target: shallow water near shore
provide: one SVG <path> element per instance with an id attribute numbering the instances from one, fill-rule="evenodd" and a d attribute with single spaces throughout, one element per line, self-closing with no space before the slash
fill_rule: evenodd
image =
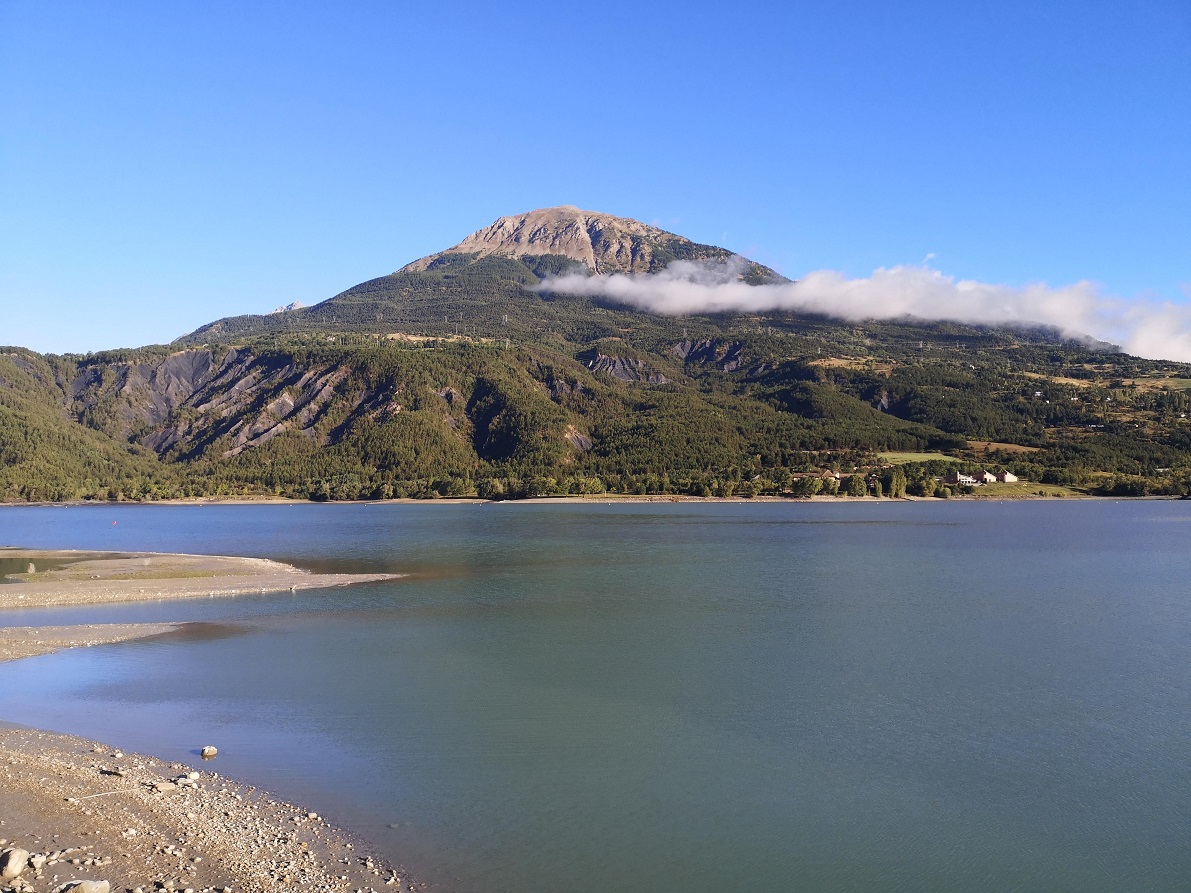
<path id="1" fill-rule="evenodd" d="M 180 620 L 201 622 L 182 634 L 0 664 L 0 718 L 192 763 L 203 743 L 220 746 L 216 768 L 314 808 L 357 830 L 417 875 L 458 891 L 948 890 L 1181 890 L 1191 874 L 1191 558 L 1188 502 L 1040 503 L 161 506 L 0 508 L 0 543 L 40 548 L 174 551 L 268 557 L 319 570 L 407 572 L 400 581 L 338 589 L 191 601 L 4 612 L 3 626 Z"/>

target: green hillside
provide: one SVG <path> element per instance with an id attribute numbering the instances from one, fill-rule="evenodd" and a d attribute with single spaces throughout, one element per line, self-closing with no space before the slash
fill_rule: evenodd
<path id="1" fill-rule="evenodd" d="M 723 330 L 720 322 L 699 318 L 681 321 L 567 295 L 541 294 L 533 290 L 545 276 L 575 266 L 568 257 L 546 256 L 520 259 L 444 254 L 429 270 L 397 273 L 364 282 L 316 306 L 273 314 L 230 317 L 209 324 L 174 342 L 181 347 L 268 335 L 303 333 L 405 333 L 436 338 L 460 335 L 470 338 L 553 344 L 585 344 L 601 338 L 618 337 L 628 328 L 637 334 L 648 333 L 656 337 L 680 336 L 684 328 L 712 335 Z"/>
<path id="2" fill-rule="evenodd" d="M 164 481 L 176 479 L 176 470 L 164 468 L 149 449 L 115 440 L 75 420 L 66 410 L 60 380 L 74 373 L 74 364 L 54 357 L 43 357 L 19 348 L 0 348 L 0 501 L 52 501 L 151 496 Z"/>

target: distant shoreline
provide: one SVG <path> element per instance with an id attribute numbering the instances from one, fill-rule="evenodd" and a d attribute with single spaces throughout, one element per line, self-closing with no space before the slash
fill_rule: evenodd
<path id="1" fill-rule="evenodd" d="M 80 501 L 0 503 L 0 508 L 41 507 L 90 507 L 101 508 L 151 506 L 187 507 L 192 506 L 271 506 L 328 505 L 360 506 L 409 505 L 418 506 L 441 505 L 602 504 L 643 504 L 666 503 L 715 504 L 865 504 L 979 502 L 1101 501 L 1105 502 L 1136 501 L 1177 501 L 1185 497 L 1168 495 L 1128 496 L 1100 496 L 1083 493 L 1061 495 L 1015 494 L 955 495 L 947 498 L 914 496 L 898 497 L 810 496 L 705 497 L 675 494 L 633 495 L 610 494 L 541 496 L 522 499 L 487 500 L 476 497 L 446 497 L 431 499 L 408 498 L 318 501 L 277 497 L 250 497 L 154 500 L 150 501 Z"/>

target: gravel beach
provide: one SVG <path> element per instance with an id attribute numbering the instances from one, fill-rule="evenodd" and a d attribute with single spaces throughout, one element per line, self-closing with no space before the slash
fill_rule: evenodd
<path id="1" fill-rule="evenodd" d="M 0 890 L 53 891 L 75 881 L 107 881 L 111 890 L 272 891 L 294 890 L 327 891 L 409 890 L 414 887 L 384 862 L 368 855 L 363 846 L 306 809 L 289 804 L 213 772 L 216 761 L 190 766 L 123 752 L 79 738 L 17 728 L 0 728 L 0 837 L 5 847 L 25 850 L 24 868 L 17 877 L 0 879 Z"/>

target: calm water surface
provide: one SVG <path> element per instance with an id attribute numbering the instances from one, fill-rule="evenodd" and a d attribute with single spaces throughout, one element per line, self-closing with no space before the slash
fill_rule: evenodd
<path id="1" fill-rule="evenodd" d="M 506 505 L 0 508 L 0 544 L 50 548 L 177 551 L 264 556 L 321 569 L 395 570 L 410 574 L 399 582 L 279 595 L 106 607 L 5 612 L 0 625 L 196 619 L 195 635 L 73 651 L 0 666 L 0 719 L 79 734 L 190 763 L 203 743 L 220 746 L 219 769 L 310 805 L 357 830 L 415 873 L 457 891 L 1055 891 L 1186 890 L 1191 882 L 1191 504 L 1182 502 L 1022 504 Z"/>

